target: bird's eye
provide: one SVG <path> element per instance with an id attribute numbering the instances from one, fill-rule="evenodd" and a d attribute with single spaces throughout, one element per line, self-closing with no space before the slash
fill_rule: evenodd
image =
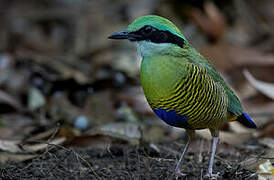
<path id="1" fill-rule="evenodd" d="M 144 33 L 147 34 L 151 33 L 153 29 L 151 26 L 146 26 L 143 30 Z"/>
<path id="2" fill-rule="evenodd" d="M 164 42 L 165 41 L 167 41 L 168 37 L 168 36 L 165 32 L 161 32 L 159 36 L 159 39 Z"/>

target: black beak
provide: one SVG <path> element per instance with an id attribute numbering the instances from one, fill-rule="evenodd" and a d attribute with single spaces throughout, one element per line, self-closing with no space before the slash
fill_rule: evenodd
<path id="1" fill-rule="evenodd" d="M 116 32 L 112 34 L 109 36 L 108 35 L 108 39 L 128 39 L 128 37 L 129 33 L 126 31 L 119 31 L 121 32 Z"/>
<path id="2" fill-rule="evenodd" d="M 133 33 L 132 32 L 130 33 L 126 31 L 119 31 L 121 32 L 116 32 L 112 34 L 109 36 L 108 35 L 108 39 L 127 39 L 131 41 L 137 41 L 140 37 L 141 39 L 141 36 Z"/>

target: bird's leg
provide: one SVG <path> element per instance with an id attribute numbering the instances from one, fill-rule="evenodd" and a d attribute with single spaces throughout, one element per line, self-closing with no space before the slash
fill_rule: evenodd
<path id="1" fill-rule="evenodd" d="M 190 139 L 188 139 L 188 140 L 180 157 L 178 163 L 177 161 L 176 167 L 174 173 L 176 177 L 180 176 L 184 176 L 187 174 L 182 173 L 180 170 L 180 166 L 182 162 L 182 160 L 186 151 L 187 151 L 190 143 Z"/>
<path id="2" fill-rule="evenodd" d="M 214 156 L 215 156 L 216 148 L 219 137 L 213 137 L 212 144 L 210 159 L 208 171 L 208 175 L 211 177 L 213 175 L 212 171 L 213 172 Z"/>
<path id="3" fill-rule="evenodd" d="M 186 176 L 186 174 L 185 174 L 180 171 L 180 167 L 185 154 L 187 151 L 192 138 L 193 138 L 194 134 L 195 131 L 193 130 L 186 130 L 187 136 L 188 136 L 188 140 L 180 157 L 178 162 L 177 162 L 175 170 L 172 176 L 176 175 L 175 176 L 177 179 L 180 176 Z"/>
<path id="4" fill-rule="evenodd" d="M 210 159 L 209 163 L 208 172 L 206 175 L 206 177 L 215 178 L 217 178 L 219 175 L 219 173 L 215 174 L 213 174 L 213 170 L 214 158 L 216 150 L 216 147 L 219 139 L 218 135 L 218 131 L 216 130 L 210 130 L 213 137 L 212 142 L 211 152 Z"/>

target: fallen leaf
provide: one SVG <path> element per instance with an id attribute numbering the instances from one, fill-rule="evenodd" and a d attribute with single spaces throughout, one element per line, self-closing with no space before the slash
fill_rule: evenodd
<path id="1" fill-rule="evenodd" d="M 245 69 L 244 72 L 243 70 L 244 75 L 251 84 L 259 91 L 271 99 L 274 100 L 274 84 L 265 82 L 255 79 L 249 71 Z"/>
<path id="2" fill-rule="evenodd" d="M 140 129 L 138 125 L 134 123 L 113 123 L 109 124 L 102 126 L 98 128 L 101 133 L 111 135 L 111 136 L 119 138 L 130 141 L 139 141 L 140 137 L 141 139 L 141 134 Z"/>
<path id="3" fill-rule="evenodd" d="M 272 180 L 274 177 L 274 168 L 271 163 L 269 159 L 267 159 L 267 160 L 260 164 L 257 170 L 258 175 L 260 180 L 264 180 L 263 179 L 267 180 L 271 178 Z"/>
<path id="4" fill-rule="evenodd" d="M 21 104 L 18 100 L 7 93 L 1 90 L 0 91 L 0 102 L 2 102 L 3 104 L 3 102 L 8 104 L 15 108 L 15 109 L 20 110 L 22 109 L 22 105 Z"/>
<path id="5" fill-rule="evenodd" d="M 259 138 L 259 143 L 264 145 L 272 149 L 274 149 L 274 139 L 272 138 L 266 138 L 268 137 L 260 139 Z"/>
<path id="6" fill-rule="evenodd" d="M 19 143 L 22 141 L 16 140 L 0 140 L 0 149 L 7 152 L 16 153 L 22 152 L 24 151 L 20 148 Z"/>
<path id="7" fill-rule="evenodd" d="M 44 139 L 48 139 L 56 134 L 56 133 L 58 129 L 56 128 L 51 128 L 35 135 L 33 135 L 26 140 L 29 141 L 40 141 Z"/>
<path id="8" fill-rule="evenodd" d="M 101 135 L 87 135 L 83 134 L 83 135 L 77 137 L 77 136 L 72 139 L 68 144 L 71 146 L 84 147 L 92 147 L 97 148 L 104 149 L 108 148 L 111 144 L 114 144 L 114 138 L 113 138 L 109 136 Z M 115 143 L 117 143 L 116 141 Z"/>
<path id="9" fill-rule="evenodd" d="M 12 113 L 4 115 L 1 116 L 1 124 L 2 128 L 0 130 L 0 139 L 2 139 L 7 140 L 5 139 L 12 140 L 22 140 L 29 136 L 36 128 L 37 130 L 37 120 L 33 119 L 32 118 L 32 117 L 25 115 L 19 112 L 20 113 Z"/>
<path id="10" fill-rule="evenodd" d="M 73 138 L 69 143 L 72 146 L 86 146 L 100 148 L 104 149 L 108 147 L 113 144 L 131 144 L 135 145 L 140 143 L 139 142 L 141 138 L 141 134 L 140 129 L 138 125 L 134 123 L 110 123 L 90 130 L 80 135 Z"/>
<path id="11" fill-rule="evenodd" d="M 244 167 L 246 169 L 253 172 L 256 172 L 260 164 L 262 164 L 267 161 L 269 160 L 272 163 L 274 163 L 274 158 L 273 160 L 274 154 L 274 150 L 272 149 L 268 149 L 265 153 L 265 155 L 261 157 L 262 156 L 256 157 L 252 157 L 248 159 L 241 162 L 240 165 Z"/>
<path id="12" fill-rule="evenodd" d="M 99 127 L 95 129 L 90 130 L 85 134 L 96 135 L 106 135 L 115 138 L 123 140 L 131 143 L 132 144 L 138 144 L 141 137 L 141 131 L 139 127 L 140 126 L 135 123 L 110 123 Z"/>
<path id="13" fill-rule="evenodd" d="M 6 152 L 0 152 L 0 162 L 2 163 L 6 163 L 11 161 L 20 162 L 31 159 L 35 158 L 38 155 L 28 154 L 14 154 Z"/>
<path id="14" fill-rule="evenodd" d="M 59 137 L 52 139 L 52 140 L 39 143 L 33 144 L 34 143 L 30 144 L 25 144 L 21 145 L 23 150 L 25 150 L 27 152 L 35 152 L 39 151 L 44 150 L 48 147 L 54 145 L 59 145 L 63 144 L 66 140 L 66 138 L 64 137 Z"/>

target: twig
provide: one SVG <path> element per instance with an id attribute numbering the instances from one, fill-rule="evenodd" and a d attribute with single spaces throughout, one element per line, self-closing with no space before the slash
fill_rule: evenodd
<path id="1" fill-rule="evenodd" d="M 155 158 L 147 156 L 142 156 L 141 154 L 141 156 L 149 159 L 154 160 L 158 162 L 168 161 L 169 162 L 174 162 L 174 159 L 170 159 L 160 158 Z"/>
<path id="2" fill-rule="evenodd" d="M 71 149 L 69 149 L 63 146 L 55 144 L 51 144 L 51 143 L 44 142 L 44 143 L 49 145 L 58 147 L 63 149 L 68 152 L 73 152 L 77 158 L 80 158 L 83 162 L 87 163 L 86 164 L 91 170 L 96 177 L 96 179 L 102 180 L 101 179 L 99 176 L 94 170 L 88 161 L 87 161 L 79 154 L 73 150 Z"/>
<path id="3" fill-rule="evenodd" d="M 71 148 L 71 150 L 61 145 L 55 144 L 50 143 L 51 140 L 52 142 L 52 140 L 56 135 L 59 129 L 59 126 L 58 126 L 47 141 L 42 141 L 38 140 L 32 141 L 27 141 L 30 142 L 43 143 L 47 145 L 46 150 L 42 155 L 38 156 L 38 158 L 40 158 L 46 154 L 49 153 L 47 154 L 52 154 L 48 152 L 50 151 L 50 146 L 55 147 L 57 147 L 61 149 L 65 150 L 65 151 L 70 153 L 73 152 L 77 159 L 79 158 L 90 168 L 92 172 L 96 177 L 96 179 L 102 180 L 101 179 L 99 176 L 94 170 L 88 161 L 87 161 L 79 154 L 73 150 Z M 45 174 L 49 174 L 49 172 L 51 172 L 57 165 L 53 167 Z M 67 156 L 66 156 L 60 161 L 64 161 Z M 54 157 L 57 159 L 59 159 L 56 156 Z"/>

